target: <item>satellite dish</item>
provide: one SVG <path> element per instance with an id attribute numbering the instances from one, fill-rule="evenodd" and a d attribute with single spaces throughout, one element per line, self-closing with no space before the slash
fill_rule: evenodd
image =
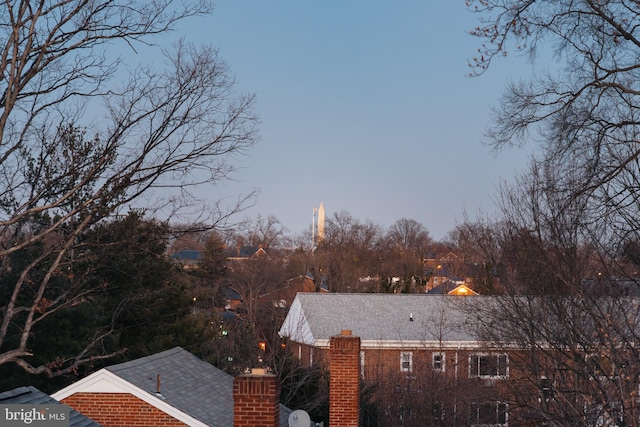
<path id="1" fill-rule="evenodd" d="M 310 417 L 306 411 L 299 409 L 292 412 L 289 417 L 288 420 L 289 427 L 310 427 L 311 422 Z"/>

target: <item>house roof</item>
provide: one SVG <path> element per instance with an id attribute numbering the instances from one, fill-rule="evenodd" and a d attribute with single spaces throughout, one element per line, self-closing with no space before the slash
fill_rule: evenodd
<path id="1" fill-rule="evenodd" d="M 233 377 L 185 350 L 179 346 L 166 351 L 102 369 L 88 377 L 54 394 L 55 398 L 62 399 L 77 392 L 85 391 L 102 392 L 128 392 L 158 408 L 189 425 L 198 426 L 226 426 L 233 425 L 234 404 L 233 399 Z M 288 426 L 288 417 L 292 410 L 288 408 L 280 404 L 280 426 Z M 160 394 L 156 394 L 158 383 L 158 375 L 160 375 Z"/>
<path id="2" fill-rule="evenodd" d="M 170 258 L 183 261 L 197 261 L 201 259 L 202 258 L 202 254 L 199 250 L 195 250 L 184 249 L 170 256 L 172 257 Z"/>
<path id="3" fill-rule="evenodd" d="M 32 386 L 14 388 L 15 389 L 0 393 L 0 405 L 15 404 L 30 404 L 34 405 L 49 404 L 61 404 L 60 402 L 43 392 Z M 69 407 L 69 427 L 101 427 L 101 425 L 87 417 L 74 410 Z"/>
<path id="4" fill-rule="evenodd" d="M 328 348 L 330 337 L 341 334 L 341 330 L 351 330 L 353 335 L 360 337 L 362 348 L 423 348 L 427 346 L 472 348 L 481 346 L 474 334 L 473 321 L 467 314 L 465 309 L 472 300 L 474 304 L 485 300 L 481 297 L 456 298 L 458 297 L 418 294 L 348 294 L 298 293 L 280 331 L 280 335 L 294 341 L 317 347 Z"/>
<path id="5" fill-rule="evenodd" d="M 463 283 L 459 285 L 454 282 L 448 281 L 444 283 L 431 289 L 427 294 L 434 295 L 477 295 L 479 294 Z"/>

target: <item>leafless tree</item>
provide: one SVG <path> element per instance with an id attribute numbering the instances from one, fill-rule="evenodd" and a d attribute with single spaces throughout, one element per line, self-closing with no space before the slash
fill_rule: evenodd
<path id="1" fill-rule="evenodd" d="M 269 215 L 265 218 L 260 215 L 258 215 L 252 228 L 249 233 L 248 239 L 250 244 L 256 247 L 260 247 L 269 250 L 270 248 L 277 249 L 282 249 L 282 244 L 286 234 L 286 230 L 275 216 Z"/>
<path id="2" fill-rule="evenodd" d="M 546 396 L 536 410 L 545 421 L 563 425 L 637 425 L 638 364 L 637 349 L 637 277 L 620 254 L 639 238 L 639 191 L 638 108 L 640 101 L 638 86 L 640 40 L 637 26 L 640 10 L 636 1 L 487 1 L 468 1 L 468 5 L 481 15 L 481 24 L 471 32 L 485 41 L 472 63 L 473 75 L 483 74 L 498 57 L 514 50 L 526 52 L 534 62 L 540 53 L 552 52 L 556 62 L 546 74 L 538 74 L 529 82 L 514 82 L 508 87 L 487 136 L 496 149 L 527 143 L 534 131 L 539 132 L 540 147 L 528 177 L 516 184 L 517 190 L 502 193 L 503 209 L 507 214 L 505 238 L 511 236 L 509 271 L 512 288 L 535 288 L 528 298 L 512 298 L 495 312 L 487 332 L 498 330 L 527 349 L 526 356 L 538 355 L 538 371 L 526 370 L 530 385 L 539 384 L 542 376 L 555 391 L 550 401 Z"/>
<path id="3" fill-rule="evenodd" d="M 329 282 L 330 290 L 334 292 L 357 291 L 361 278 L 376 276 L 379 264 L 379 257 L 376 250 L 379 246 L 379 241 L 382 236 L 382 231 L 379 226 L 368 221 L 362 223 L 347 212 L 343 211 L 335 213 L 332 217 L 327 219 L 325 229 L 325 237 L 315 253 L 315 261 L 318 266 L 317 271 L 326 274 Z"/>
<path id="4" fill-rule="evenodd" d="M 468 306 L 478 328 L 481 341 L 496 343 L 510 354 L 510 379 L 504 383 L 504 397 L 509 403 L 510 420 L 519 425 L 540 425 L 544 423 L 561 426 L 622 425 L 638 425 L 637 389 L 640 366 L 635 343 L 638 339 L 638 301 L 629 291 L 635 292 L 635 284 L 619 280 L 611 274 L 618 271 L 615 260 L 600 251 L 611 238 L 607 225 L 594 220 L 587 194 L 568 193 L 563 187 L 558 187 L 555 171 L 537 163 L 511 187 L 503 187 L 501 194 L 502 221 L 495 225 L 492 257 L 502 266 L 499 273 L 503 289 L 502 295 L 491 304 Z"/>
<path id="5" fill-rule="evenodd" d="M 54 313 L 87 301 L 92 291 L 74 270 L 81 247 L 81 236 L 95 224 L 132 206 L 176 208 L 192 205 L 198 200 L 190 189 L 199 184 L 216 184 L 231 172 L 229 157 L 248 148 L 256 141 L 256 121 L 252 111 L 253 96 L 236 95 L 228 66 L 219 58 L 216 50 L 208 46 L 198 48 L 181 41 L 164 51 L 164 64 L 133 65 L 111 54 L 120 47 L 131 50 L 150 48 L 154 36 L 170 32 L 182 19 L 211 12 L 210 1 L 189 2 L 118 0 L 85 0 L 34 2 L 28 0 L 7 2 L 0 6 L 0 70 L 2 74 L 0 89 L 0 275 L 21 267 L 17 281 L 4 290 L 0 308 L 0 364 L 14 362 L 29 372 L 56 375 L 73 371 L 79 364 L 110 355 L 100 352 L 100 343 L 110 332 L 109 328 L 98 332 L 75 357 L 52 365 L 32 366 L 29 361 L 33 327 Z M 20 254 L 36 246 L 39 252 L 26 263 L 20 263 Z"/>
<path id="6" fill-rule="evenodd" d="M 535 131 L 540 133 L 540 157 L 557 171 L 556 187 L 563 189 L 569 197 L 585 192 L 594 215 L 607 222 L 611 232 L 615 232 L 620 239 L 637 234 L 638 224 L 639 153 L 638 146 L 640 92 L 638 86 L 640 39 L 637 24 L 640 14 L 637 2 L 625 0 L 617 1 L 564 0 L 558 1 L 472 1 L 468 2 L 470 8 L 481 15 L 481 23 L 471 33 L 484 41 L 477 56 L 472 60 L 473 74 L 482 74 L 497 57 L 516 51 L 525 52 L 534 60 L 542 53 L 552 52 L 555 63 L 546 74 L 538 73 L 530 82 L 520 81 L 509 84 L 487 134 L 488 140 L 496 149 L 526 143 Z"/>
<path id="7" fill-rule="evenodd" d="M 389 286 L 391 292 L 411 292 L 423 289 L 422 285 L 425 279 L 425 259 L 432 245 L 432 240 L 426 227 L 415 219 L 401 218 L 390 227 L 386 234 L 386 242 L 388 246 L 384 248 L 386 253 L 383 264 L 387 265 L 387 280 L 392 277 L 396 277 L 400 279 L 397 283 L 390 281 Z"/>

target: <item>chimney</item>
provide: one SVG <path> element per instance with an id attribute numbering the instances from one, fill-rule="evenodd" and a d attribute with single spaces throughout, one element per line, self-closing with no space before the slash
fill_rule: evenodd
<path id="1" fill-rule="evenodd" d="M 234 427 L 278 427 L 280 415 L 279 410 L 280 386 L 279 382 L 276 376 L 271 374 L 267 374 L 264 369 L 252 369 L 251 374 L 245 374 L 234 378 L 233 388 L 234 410 Z"/>
<path id="2" fill-rule="evenodd" d="M 329 426 L 358 427 L 359 423 L 359 402 L 360 380 L 359 376 L 360 370 L 360 338 L 352 335 L 350 330 L 343 330 L 339 336 L 330 337 L 329 360 L 330 388 L 329 399 Z"/>

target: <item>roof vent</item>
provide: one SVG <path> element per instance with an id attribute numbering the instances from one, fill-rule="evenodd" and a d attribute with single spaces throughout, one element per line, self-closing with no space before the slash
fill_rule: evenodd
<path id="1" fill-rule="evenodd" d="M 161 390 L 161 383 L 160 374 L 157 374 L 157 380 L 156 395 L 160 398 L 164 400 L 166 400 L 166 398 L 162 395 Z"/>

